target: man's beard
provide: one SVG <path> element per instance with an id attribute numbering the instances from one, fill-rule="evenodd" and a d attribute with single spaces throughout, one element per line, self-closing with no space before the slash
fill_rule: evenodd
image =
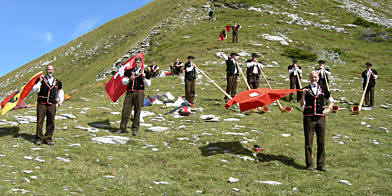
<path id="1" fill-rule="evenodd" d="M 310 83 L 314 86 L 318 85 L 317 84 L 317 81 L 313 81 Z"/>
<path id="2" fill-rule="evenodd" d="M 49 73 L 47 74 L 49 77 L 53 77 L 53 73 Z"/>

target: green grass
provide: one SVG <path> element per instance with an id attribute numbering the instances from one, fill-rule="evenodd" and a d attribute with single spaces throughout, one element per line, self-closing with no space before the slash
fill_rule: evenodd
<path id="1" fill-rule="evenodd" d="M 237 116 L 238 112 L 232 109 L 224 109 L 223 95 L 203 77 L 201 81 L 205 84 L 196 86 L 196 107 L 204 107 L 204 112 L 198 112 L 188 117 L 177 119 L 171 116 L 164 116 L 168 122 L 159 122 L 147 117 L 144 122 L 170 128 L 164 133 L 149 133 L 142 126 L 137 137 L 112 133 L 102 129 L 97 134 L 74 128 L 77 124 L 86 127 L 92 122 L 110 122 L 111 127 L 118 128 L 121 115 L 113 115 L 107 110 L 98 109 L 99 106 L 109 107 L 113 111 L 121 112 L 124 96 L 115 104 L 111 104 L 103 89 L 103 81 L 95 81 L 96 75 L 109 67 L 138 41 L 159 21 L 174 15 L 189 6 L 199 7 L 207 1 L 191 1 L 178 3 L 173 1 L 157 0 L 141 9 L 114 20 L 66 45 L 0 78 L 0 82 L 10 79 L 21 70 L 25 70 L 41 61 L 57 56 L 55 63 L 57 77 L 62 80 L 66 91 L 73 97 L 57 113 L 71 113 L 77 116 L 76 120 L 56 120 L 55 147 L 41 146 L 42 150 L 32 151 L 36 146 L 30 142 L 30 138 L 35 132 L 35 124 L 24 124 L 16 127 L 0 126 L 9 128 L 0 132 L 1 153 L 6 157 L 0 157 L 0 193 L 12 195 L 11 188 L 23 188 L 35 195 L 127 195 L 196 195 L 198 190 L 207 195 L 288 195 L 292 194 L 307 195 L 389 195 L 392 183 L 391 158 L 392 143 L 390 134 L 377 128 L 386 127 L 392 131 L 391 109 L 381 109 L 380 104 L 391 103 L 392 71 L 389 65 L 392 54 L 390 42 L 367 42 L 360 39 L 361 28 L 346 28 L 349 34 L 309 27 L 304 31 L 304 26 L 290 25 L 275 20 L 289 20 L 282 16 L 241 10 L 217 9 L 216 21 L 200 21 L 195 25 L 182 26 L 154 37 L 160 46 L 150 48 L 145 55 L 146 62 L 156 61 L 162 70 L 167 68 L 177 56 L 183 60 L 189 55 L 195 56 L 196 64 L 210 75 L 220 86 L 225 87 L 225 77 L 223 60 L 216 57 L 215 52 L 257 52 L 264 55 L 259 59 L 270 64 L 273 60 L 280 64 L 280 68 L 266 68 L 265 72 L 271 80 L 272 88 L 287 88 L 290 84 L 279 76 L 286 75 L 291 59 L 282 55 L 285 48 L 277 42 L 272 42 L 262 39 L 261 34 L 266 33 L 273 35 L 281 32 L 294 41 L 290 46 L 299 45 L 309 46 L 317 52 L 322 49 L 338 51 L 342 50 L 341 57 L 345 65 L 331 65 L 332 75 L 342 80 L 334 80 L 331 87 L 341 89 L 346 92 L 333 92 L 333 97 L 339 101 L 342 96 L 354 103 L 358 103 L 361 95 L 360 75 L 364 69 L 364 63 L 370 60 L 379 74 L 376 89 L 376 106 L 370 111 L 362 111 L 360 115 L 352 115 L 350 111 L 351 105 L 337 103 L 343 110 L 327 116 L 326 161 L 328 173 L 310 172 L 301 169 L 305 165 L 302 117 L 298 104 L 288 102 L 282 99 L 282 104 L 293 107 L 292 113 L 281 113 L 276 106 L 270 105 L 271 112 L 263 115 L 251 113 L 244 117 Z M 309 12 L 324 12 L 326 18 L 339 27 L 354 21 L 356 17 L 343 11 L 333 1 L 309 1 L 295 10 Z M 175 97 L 184 95 L 183 81 L 179 77 L 155 78 L 151 87 L 145 91 L 147 96 L 170 91 Z M 78 51 L 87 50 L 108 39 L 115 43 L 111 48 L 99 50 L 99 54 L 73 61 L 71 56 L 60 57 L 69 47 L 84 43 Z M 242 26 L 238 44 L 231 44 L 231 32 L 226 42 L 217 42 L 218 33 L 223 26 L 232 23 L 236 17 Z M 119 135 L 133 138 L 128 145 L 104 145 L 91 143 L 91 137 L 108 135 Z M 264 162 L 244 161 L 236 156 L 249 156 L 255 143 L 266 149 L 262 153 Z M 8 112 L 3 118 L 12 121 L 15 114 L 35 115 L 35 108 Z M 204 114 L 212 114 L 222 117 L 219 123 L 205 123 L 198 117 Z M 221 147 L 222 151 L 215 155 L 205 156 L 204 148 L 215 145 Z M 158 105 L 142 109 L 154 112 L 157 116 L 171 109 Z M 313 70 L 317 62 L 299 61 L 305 74 Z M 30 77 L 31 73 L 3 89 L 2 94 L 15 88 Z M 269 180 L 283 182 L 278 186 L 253 184 L 259 180 L 264 181 Z M 222 135 L 226 132 L 249 132 L 247 136 Z M 320 17 L 298 13 L 307 20 L 320 21 Z M 283 10 L 281 4 L 270 1 L 258 1 Z M 24 156 L 40 157 L 45 163 L 23 159 Z M 240 122 L 223 122 L 224 118 L 241 118 Z M 154 152 L 149 148 L 142 148 L 147 144 L 156 146 L 160 151 Z M 241 179 L 236 183 L 227 183 L 229 176 Z M 69 163 L 59 162 L 56 157 L 71 158 Z M 78 109 L 87 107 L 91 109 L 85 114 L 79 114 Z M 239 80 L 238 92 L 245 89 L 244 81 Z M 155 185 L 152 181 L 166 181 L 170 185 Z M 249 45 L 245 40 L 251 40 L 264 46 Z M 349 180 L 353 186 L 342 184 L 339 180 Z M 370 129 L 360 125 L 363 121 L 371 125 Z M 178 137 L 188 137 L 190 141 L 179 141 Z M 31 174 L 22 173 L 23 169 L 34 170 Z M 27 103 L 33 103 L 36 97 L 30 96 Z M 66 147 L 79 142 L 82 147 Z M 369 140 L 376 140 L 383 144 L 375 145 Z M 282 133 L 291 133 L 290 137 L 281 137 Z M 201 65 L 215 60 L 217 64 Z M 256 140 L 246 143 L 244 137 Z M 24 182 L 23 177 L 30 178 L 30 183 Z M 331 138 L 340 134 L 341 139 Z M 178 129 L 184 124 L 187 129 Z M 38 176 L 36 181 L 29 176 Z M 256 129 L 264 133 L 251 132 Z M 114 180 L 104 176 L 115 176 Z M 262 79 L 261 88 L 266 86 Z M 235 186 L 240 192 L 232 191 Z M 298 192 L 293 191 L 294 186 L 298 188 Z M 118 38 L 108 38 L 114 34 Z M 248 57 L 240 57 L 243 62 Z M 42 67 L 31 71 L 38 72 Z M 344 144 L 334 142 L 343 140 Z M 213 135 L 201 135 L 209 132 Z M 90 101 L 81 100 L 87 97 Z M 290 6 L 286 3 L 282 3 L 286 7 Z M 123 36 L 123 40 L 116 39 Z"/>

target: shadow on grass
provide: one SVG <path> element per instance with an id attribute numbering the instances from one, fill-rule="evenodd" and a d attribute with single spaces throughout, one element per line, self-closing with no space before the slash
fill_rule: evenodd
<path id="1" fill-rule="evenodd" d="M 205 146 L 199 147 L 199 151 L 200 150 L 202 155 L 205 156 L 209 156 L 218 154 L 231 153 L 229 154 L 242 155 L 253 156 L 251 151 L 244 147 L 242 145 L 239 141 L 235 141 L 233 142 L 221 142 L 211 143 Z"/>
<path id="2" fill-rule="evenodd" d="M 290 166 L 294 168 L 302 170 L 306 168 L 305 167 L 296 163 L 294 159 L 283 155 L 276 155 L 268 154 L 258 153 L 257 156 L 260 162 L 265 162 L 278 161 L 288 166 Z"/>
<path id="3" fill-rule="evenodd" d="M 88 125 L 95 128 L 104 129 L 110 132 L 116 132 L 120 129 L 112 127 L 111 127 L 109 119 L 105 119 L 107 120 L 93 122 L 89 122 Z"/>
<path id="4" fill-rule="evenodd" d="M 8 127 L 0 128 L 0 137 L 3 137 L 9 135 L 14 135 L 19 133 L 20 128 L 15 126 L 11 127 Z"/>
<path id="5" fill-rule="evenodd" d="M 32 142 L 33 143 L 35 139 L 36 138 L 34 134 L 22 133 L 18 134 L 16 134 L 15 133 L 14 138 L 22 138 L 27 141 L 30 142 Z"/>

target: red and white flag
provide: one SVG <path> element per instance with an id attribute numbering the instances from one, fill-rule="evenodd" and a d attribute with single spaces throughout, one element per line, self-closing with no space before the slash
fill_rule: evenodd
<path id="1" fill-rule="evenodd" d="M 105 82 L 105 90 L 110 99 L 114 102 L 116 102 L 126 90 L 127 86 L 121 84 L 121 81 L 124 76 L 125 71 L 134 67 L 135 66 L 134 61 L 136 57 L 141 57 L 142 59 L 142 70 L 144 70 L 143 57 L 143 52 L 140 52 L 126 61 L 120 68 L 111 78 L 106 84 Z"/>

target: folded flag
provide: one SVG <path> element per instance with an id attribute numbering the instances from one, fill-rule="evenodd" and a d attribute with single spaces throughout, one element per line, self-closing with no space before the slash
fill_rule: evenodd
<path id="1" fill-rule="evenodd" d="M 226 101 L 225 108 L 228 109 L 231 105 L 239 103 L 240 109 L 241 112 L 249 110 L 260 107 L 266 106 L 275 101 L 285 96 L 294 92 L 298 91 L 298 89 L 274 89 L 264 88 L 260 88 L 258 89 L 254 89 L 243 91 L 227 102 Z"/>
<path id="2" fill-rule="evenodd" d="M 142 70 L 144 70 L 143 57 L 143 52 L 140 52 L 126 61 L 120 68 L 111 78 L 106 84 L 105 82 L 105 90 L 110 99 L 114 102 L 116 102 L 126 90 L 128 88 L 127 87 L 121 84 L 121 81 L 124 76 L 125 71 L 134 67 L 135 66 L 134 62 L 136 57 L 141 57 L 143 66 L 142 65 Z"/>
<path id="3" fill-rule="evenodd" d="M 16 106 L 27 96 L 32 89 L 35 84 L 35 82 L 39 77 L 43 75 L 43 73 L 42 71 L 38 73 L 31 78 L 29 80 L 26 84 L 5 98 L 1 103 L 1 108 L 0 113 L 3 115 Z"/>

